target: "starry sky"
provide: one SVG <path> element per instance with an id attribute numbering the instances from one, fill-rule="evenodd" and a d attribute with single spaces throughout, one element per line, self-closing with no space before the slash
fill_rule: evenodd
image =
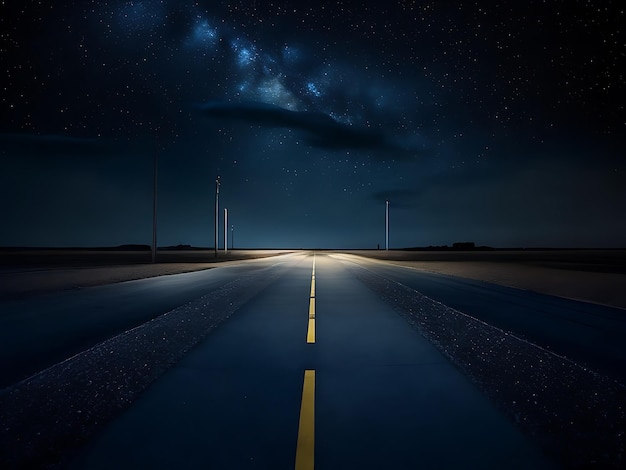
<path id="1" fill-rule="evenodd" d="M 221 176 L 220 208 L 228 207 L 236 247 L 375 248 L 385 244 L 385 200 L 390 202 L 390 248 L 443 245 L 465 240 L 496 247 L 626 247 L 626 116 L 624 112 L 626 49 L 623 1 L 445 1 L 373 0 L 324 2 L 246 1 L 42 1 L 0 2 L 2 85 L 0 133 L 0 246 L 109 246 L 152 243 L 153 158 L 158 154 L 158 245 L 214 246 L 215 177 Z"/>

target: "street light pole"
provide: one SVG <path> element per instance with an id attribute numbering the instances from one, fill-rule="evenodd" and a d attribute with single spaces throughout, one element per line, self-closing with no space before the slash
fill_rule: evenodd
<path id="1" fill-rule="evenodd" d="M 234 225 L 231 225 L 231 250 L 234 250 Z"/>
<path id="2" fill-rule="evenodd" d="M 224 253 L 227 253 L 228 249 L 228 209 L 224 207 Z"/>
<path id="3" fill-rule="evenodd" d="M 216 180 L 215 211 L 215 245 L 214 243 L 215 257 L 219 256 L 218 255 L 218 241 L 219 219 L 219 196 L 220 180 L 220 176 L 217 176 Z"/>
<path id="4" fill-rule="evenodd" d="M 385 227 L 386 239 L 386 241 L 385 248 L 387 252 L 389 248 L 389 202 L 387 199 L 386 204 Z"/>
<path id="5" fill-rule="evenodd" d="M 153 193 L 153 226 L 152 247 L 151 252 L 153 265 L 156 261 L 157 241 L 157 207 L 158 185 L 158 142 L 154 156 L 154 170 Z"/>

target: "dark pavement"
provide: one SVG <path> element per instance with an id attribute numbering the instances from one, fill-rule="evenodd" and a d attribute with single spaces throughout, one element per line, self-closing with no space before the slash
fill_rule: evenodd
<path id="1" fill-rule="evenodd" d="M 541 455 L 483 394 L 426 340 L 415 331 L 385 303 L 350 274 L 341 263 L 321 255 L 316 256 L 316 343 L 306 343 L 313 256 L 290 261 L 287 273 L 242 308 L 149 389 L 143 396 L 90 444 L 73 468 L 201 468 L 294 468 L 304 372 L 315 369 L 315 467 L 321 469 L 342 468 L 544 468 L 547 464 Z"/>
<path id="2" fill-rule="evenodd" d="M 235 266 L 143 279 L 76 290 L 57 292 L 23 299 L 0 301 L 0 388 L 8 386 L 95 345 L 102 341 L 142 324 L 177 307 L 200 297 L 238 278 L 281 262 L 291 254 L 279 257 L 247 261 Z"/>
<path id="3" fill-rule="evenodd" d="M 11 464 L 36 454 L 40 467 L 86 469 L 109 468 L 342 468 L 508 468 L 531 469 L 588 464 L 600 454 L 606 468 L 620 468 L 623 446 L 618 441 L 624 430 L 624 390 L 615 380 L 623 378 L 624 349 L 619 340 L 626 331 L 623 311 L 470 280 L 427 273 L 353 256 L 310 252 L 288 255 L 204 271 L 122 283 L 0 303 L 1 367 L 0 413 L 5 425 L 0 435 L 0 449 Z M 607 432 L 590 439 L 579 430 Z"/>
<path id="4" fill-rule="evenodd" d="M 376 274 L 400 283 L 448 306 L 549 350 L 626 383 L 626 310 L 617 308 L 567 299 L 465 278 L 425 272 L 412 268 L 391 265 L 358 257 L 337 254 L 335 258 L 354 261 Z"/>

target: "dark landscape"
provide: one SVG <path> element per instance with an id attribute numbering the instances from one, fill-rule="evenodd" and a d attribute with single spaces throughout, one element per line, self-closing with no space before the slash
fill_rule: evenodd
<path id="1" fill-rule="evenodd" d="M 57 470 L 168 469 L 447 469 L 576 470 L 626 468 L 626 128 L 624 101 L 626 94 L 626 9 L 618 0 L 437 2 L 428 0 L 293 1 L 149 0 L 90 2 L 25 0 L 1 3 L 0 204 L 0 468 Z"/>
<path id="2" fill-rule="evenodd" d="M 626 250 L 620 249 L 604 250 L 594 249 L 497 249 L 468 251 L 447 249 L 430 250 L 425 248 L 400 250 L 317 250 L 323 252 L 351 253 L 371 258 L 402 263 L 424 270 L 498 283 L 556 295 L 626 308 L 626 292 L 622 287 L 626 281 Z M 23 296 L 31 293 L 97 285 L 168 274 L 208 269 L 225 262 L 274 256 L 299 250 L 240 250 L 218 251 L 217 257 L 213 249 L 178 247 L 158 250 L 157 264 L 152 265 L 149 247 L 138 250 L 131 246 L 95 249 L 46 249 L 0 248 L 0 277 L 3 281 L 0 290 L 0 298 Z"/>

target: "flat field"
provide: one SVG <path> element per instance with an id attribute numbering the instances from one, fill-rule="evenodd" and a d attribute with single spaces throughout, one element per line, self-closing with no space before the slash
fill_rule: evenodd
<path id="1" fill-rule="evenodd" d="M 370 258 L 374 261 L 402 265 L 408 268 L 484 281 L 584 301 L 626 308 L 626 250 L 519 250 L 465 251 L 339 250 L 335 251 Z M 291 252 L 296 250 L 232 250 L 227 253 L 219 252 L 216 258 L 213 250 L 183 250 L 159 251 L 156 264 L 151 264 L 151 252 L 117 250 L 23 250 L 7 249 L 0 251 L 0 299 L 15 298 L 55 291 L 86 287 L 149 277 L 214 268 L 238 261 L 266 257 Z"/>

